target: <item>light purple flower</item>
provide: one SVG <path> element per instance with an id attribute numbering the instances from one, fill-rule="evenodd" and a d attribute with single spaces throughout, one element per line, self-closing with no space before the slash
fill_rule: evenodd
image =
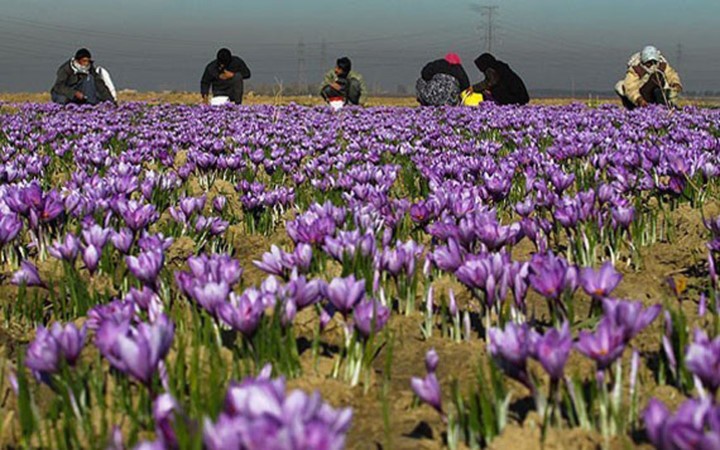
<path id="1" fill-rule="evenodd" d="M 609 296 L 614 289 L 615 289 L 622 279 L 622 275 L 614 269 L 612 263 L 608 261 L 597 271 L 590 268 L 581 268 L 579 280 L 580 284 L 586 293 L 594 298 L 599 299 Z"/>
<path id="2" fill-rule="evenodd" d="M 374 333 L 381 331 L 388 322 L 390 315 L 390 310 L 379 302 L 372 299 L 366 299 L 356 304 L 353 310 L 353 322 L 355 327 L 364 338 L 368 338 Z"/>

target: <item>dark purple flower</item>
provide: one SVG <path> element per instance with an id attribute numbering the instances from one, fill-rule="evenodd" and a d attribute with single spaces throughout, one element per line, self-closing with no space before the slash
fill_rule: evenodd
<path id="1" fill-rule="evenodd" d="M 353 310 L 353 322 L 355 327 L 364 338 L 367 338 L 383 329 L 390 317 L 390 310 L 379 302 L 372 299 L 365 299 L 357 304 Z"/>
<path id="2" fill-rule="evenodd" d="M 622 275 L 614 269 L 612 263 L 608 261 L 597 272 L 590 267 L 581 269 L 579 280 L 580 284 L 586 293 L 594 298 L 599 299 L 609 296 L 611 292 L 615 289 L 622 279 Z"/>

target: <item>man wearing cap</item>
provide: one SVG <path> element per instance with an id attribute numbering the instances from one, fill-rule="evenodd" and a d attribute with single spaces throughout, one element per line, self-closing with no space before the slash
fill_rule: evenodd
<path id="1" fill-rule="evenodd" d="M 416 83 L 416 92 L 418 102 L 423 106 L 454 106 L 460 104 L 460 94 L 470 87 L 470 82 L 467 74 L 462 65 L 460 57 L 454 53 L 448 53 L 444 58 L 432 61 L 425 65 L 421 72 L 421 76 Z"/>
<path id="2" fill-rule="evenodd" d="M 646 46 L 642 51 L 632 55 L 627 64 L 627 70 L 625 79 L 617 83 L 615 89 L 626 108 L 631 110 L 637 107 L 644 107 L 650 104 L 659 104 L 673 107 L 677 98 L 683 88 L 679 76 L 658 49 L 653 46 Z"/>
<path id="3" fill-rule="evenodd" d="M 362 75 L 352 69 L 352 61 L 347 57 L 342 57 L 337 59 L 335 68 L 327 72 L 324 77 L 320 90 L 321 95 L 325 101 L 332 105 L 336 102 L 342 102 L 346 104 L 365 106 L 367 101 L 367 88 L 363 79 Z"/>
<path id="4" fill-rule="evenodd" d="M 102 102 L 117 102 L 116 91 L 107 69 L 95 65 L 88 49 L 82 48 L 77 51 L 74 57 L 61 65 L 57 70 L 55 83 L 51 89 L 51 98 L 54 103 L 65 105 L 70 103 L 95 105 Z"/>
<path id="5" fill-rule="evenodd" d="M 217 57 L 207 65 L 201 79 L 201 95 L 204 103 L 210 103 L 210 90 L 215 98 L 224 97 L 238 105 L 242 103 L 244 90 L 244 80 L 250 78 L 251 74 L 250 70 L 246 64 L 240 57 L 232 55 L 231 51 L 226 48 L 222 48 L 217 53 Z"/>

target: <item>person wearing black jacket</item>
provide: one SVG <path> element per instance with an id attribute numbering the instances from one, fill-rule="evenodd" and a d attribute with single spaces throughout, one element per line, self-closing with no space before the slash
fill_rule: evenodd
<path id="1" fill-rule="evenodd" d="M 460 58 L 456 53 L 448 53 L 445 58 L 436 60 L 429 63 L 424 66 L 421 72 L 421 78 L 417 81 L 416 86 L 417 100 L 423 106 L 452 106 L 460 104 L 460 94 L 470 87 L 469 77 L 462 66 Z"/>
<path id="2" fill-rule="evenodd" d="M 485 79 L 481 82 L 473 85 L 473 91 L 483 94 L 486 100 L 492 101 L 500 105 L 526 105 L 529 101 L 529 96 L 526 88 L 521 78 L 504 62 L 496 60 L 494 56 L 488 53 L 484 53 L 477 58 L 474 62 L 478 69 L 485 75 Z"/>
<path id="3" fill-rule="evenodd" d="M 201 94 L 204 103 L 209 103 L 209 94 L 212 89 L 212 95 L 216 97 L 225 96 L 231 101 L 238 105 L 242 103 L 244 88 L 244 84 L 243 80 L 251 78 L 251 74 L 250 70 L 246 64 L 240 57 L 232 55 L 231 50 L 224 48 L 217 51 L 217 58 L 208 64 L 206 67 L 201 80 Z"/>
<path id="4" fill-rule="evenodd" d="M 95 105 L 102 102 L 108 101 L 116 103 L 114 88 L 108 72 L 103 68 L 95 66 L 89 50 L 82 48 L 77 51 L 74 57 L 62 64 L 56 72 L 56 80 L 51 90 L 51 99 L 54 103 L 65 105 L 70 103 Z"/>

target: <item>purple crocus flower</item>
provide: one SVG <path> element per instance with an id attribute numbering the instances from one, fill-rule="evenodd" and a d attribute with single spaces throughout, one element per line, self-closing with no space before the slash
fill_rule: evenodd
<path id="1" fill-rule="evenodd" d="M 455 239 L 449 238 L 447 246 L 443 246 L 437 247 L 431 255 L 432 262 L 441 270 L 449 272 L 454 272 L 463 264 L 465 257 L 464 252 L 460 246 L 457 243 Z"/>
<path id="2" fill-rule="evenodd" d="M 98 267 L 102 254 L 102 249 L 97 248 L 93 245 L 87 245 L 82 252 L 82 259 L 84 263 L 86 268 L 91 274 L 95 273 Z"/>
<path id="3" fill-rule="evenodd" d="M 625 348 L 625 329 L 617 325 L 613 321 L 606 318 L 601 321 L 593 334 L 584 330 L 580 332 L 578 341 L 575 345 L 576 350 L 591 359 L 595 361 L 600 371 L 605 370 L 621 356 Z"/>
<path id="4" fill-rule="evenodd" d="M 269 274 L 284 277 L 288 269 L 285 263 L 286 259 L 285 254 L 280 248 L 273 244 L 270 252 L 265 252 L 262 256 L 262 261 L 253 261 L 253 264 L 261 270 Z"/>
<path id="5" fill-rule="evenodd" d="M 439 362 L 439 357 L 437 353 L 434 348 L 431 348 L 426 354 L 425 359 L 426 372 L 430 373 L 435 373 Z"/>
<path id="6" fill-rule="evenodd" d="M 213 199 L 212 205 L 214 210 L 220 213 L 224 210 L 226 203 L 227 202 L 226 197 L 219 195 Z"/>
<path id="7" fill-rule="evenodd" d="M 190 296 L 211 315 L 216 315 L 218 307 L 227 301 L 229 295 L 231 290 L 229 285 L 224 281 L 216 282 L 210 281 L 204 284 L 196 284 L 190 288 Z"/>
<path id="8" fill-rule="evenodd" d="M 682 403 L 674 415 L 659 400 L 651 399 L 643 414 L 647 435 L 650 441 L 657 449 L 664 450 L 691 449 L 716 449 L 720 444 L 720 407 L 714 405 L 710 399 L 689 399 Z"/>
<path id="9" fill-rule="evenodd" d="M 534 255 L 530 263 L 530 268 L 531 272 L 528 278 L 531 286 L 540 294 L 549 299 L 557 300 L 563 292 L 573 292 L 577 286 L 577 271 L 575 267 L 569 266 L 566 260 L 550 252 L 545 255 Z"/>
<path id="10" fill-rule="evenodd" d="M 172 395 L 167 392 L 158 396 L 153 403 L 153 417 L 156 427 L 157 433 L 162 437 L 163 448 L 177 448 L 178 445 L 176 435 L 172 427 L 175 420 L 175 411 L 179 409 L 179 405 Z"/>
<path id="11" fill-rule="evenodd" d="M 553 328 L 541 335 L 531 329 L 530 336 L 531 343 L 530 348 L 530 355 L 541 364 L 552 380 L 560 380 L 563 375 L 564 368 L 572 347 L 572 336 L 569 329 L 569 323 L 565 321 L 560 330 Z"/>
<path id="12" fill-rule="evenodd" d="M 96 224 L 94 224 L 87 228 L 82 231 L 82 235 L 85 242 L 88 246 L 93 246 L 100 250 L 104 248 L 111 234 L 112 230 L 107 228 L 104 228 Z"/>
<path id="13" fill-rule="evenodd" d="M 0 248 L 4 245 L 8 243 L 17 237 L 19 233 L 22 228 L 22 221 L 18 219 L 16 215 L 12 214 L 4 214 L 0 213 Z"/>
<path id="14" fill-rule="evenodd" d="M 247 337 L 251 337 L 254 333 L 259 325 L 264 313 L 264 306 L 262 302 L 262 297 L 260 292 L 254 289 L 249 289 L 239 296 L 234 293 L 231 294 L 229 303 L 221 302 L 216 307 L 216 313 L 220 320 L 235 330 L 240 332 Z"/>
<path id="15" fill-rule="evenodd" d="M 48 249 L 48 253 L 55 258 L 72 263 L 76 259 L 80 249 L 80 244 L 78 239 L 71 233 L 67 233 L 63 241 L 55 241 Z"/>
<path id="16" fill-rule="evenodd" d="M 131 230 L 127 228 L 123 227 L 118 232 L 113 232 L 110 238 L 113 245 L 116 249 L 122 253 L 127 255 L 129 252 L 134 240 L 134 236 Z"/>
<path id="17" fill-rule="evenodd" d="M 128 227 L 134 232 L 138 232 L 157 220 L 159 216 L 154 206 L 150 204 L 145 204 L 132 200 L 127 201 L 123 199 L 122 201 L 118 201 L 115 206 L 115 209 L 123 219 Z"/>
<path id="18" fill-rule="evenodd" d="M 711 391 L 714 396 L 720 386 L 720 337 L 710 340 L 705 332 L 697 328 L 694 334 L 694 341 L 687 347 L 685 361 L 688 370 L 699 378 L 705 388 Z"/>
<path id="19" fill-rule="evenodd" d="M 58 342 L 44 326 L 37 327 L 35 338 L 28 347 L 25 362 L 26 366 L 36 373 L 42 375 L 46 375 L 56 373 L 59 369 L 61 350 Z"/>
<path id="20" fill-rule="evenodd" d="M 79 330 L 74 323 L 61 324 L 56 321 L 50 329 L 50 335 L 56 340 L 59 349 L 69 365 L 74 366 L 84 345 L 86 336 L 86 325 Z"/>
<path id="21" fill-rule="evenodd" d="M 628 228 L 633 221 L 635 212 L 634 207 L 621 205 L 617 204 L 611 210 L 613 221 L 616 226 L 624 229 Z"/>
<path id="22" fill-rule="evenodd" d="M 115 323 L 129 323 L 135 316 L 135 304 L 128 301 L 115 300 L 107 304 L 98 305 L 90 309 L 87 315 L 88 319 L 86 323 L 89 329 L 93 330 L 97 330 L 107 321 Z"/>
<path id="23" fill-rule="evenodd" d="M 149 385 L 158 369 L 159 363 L 165 358 L 171 347 L 174 335 L 174 325 L 165 315 L 161 315 L 153 324 L 141 323 L 136 327 L 128 327 L 121 324 L 114 327 L 114 333 L 96 336 L 96 341 L 99 336 L 105 336 L 105 342 L 98 346 L 103 354 L 115 368 L 132 376 L 144 384 Z M 105 323 L 100 330 L 114 325 L 110 323 Z"/>
<path id="24" fill-rule="evenodd" d="M 614 269 L 612 263 L 608 261 L 597 272 L 591 268 L 581 268 L 579 280 L 580 284 L 586 293 L 596 299 L 601 299 L 608 296 L 615 289 L 622 279 L 622 275 Z"/>
<path id="25" fill-rule="evenodd" d="M 357 304 L 353 310 L 353 322 L 355 327 L 364 338 L 370 337 L 372 333 L 376 333 L 382 330 L 388 321 L 390 316 L 390 309 L 373 299 L 365 299 Z"/>
<path id="26" fill-rule="evenodd" d="M 527 324 L 518 325 L 510 322 L 506 324 L 505 329 L 493 328 L 488 329 L 489 337 L 489 350 L 494 359 L 498 362 L 500 366 L 510 377 L 514 378 L 529 387 L 531 386 L 530 380 L 527 371 L 527 359 L 530 353 L 530 345 L 529 330 Z"/>
<path id="27" fill-rule="evenodd" d="M 443 414 L 441 392 L 440 386 L 435 373 L 428 373 L 425 378 L 412 377 L 410 383 L 413 391 L 421 401 L 428 404 L 441 414 Z"/>
<path id="28" fill-rule="evenodd" d="M 353 274 L 346 278 L 335 278 L 325 287 L 325 296 L 339 312 L 346 316 L 350 313 L 355 306 L 365 295 L 365 280 L 356 280 Z"/>
<path id="29" fill-rule="evenodd" d="M 148 286 L 155 286 L 157 281 L 158 276 L 164 264 L 164 254 L 161 250 L 145 251 L 137 256 L 126 256 L 125 260 L 129 270 L 134 276 L 144 284 Z"/>
<path id="30" fill-rule="evenodd" d="M 28 287 L 45 287 L 45 283 L 41 279 L 37 267 L 28 261 L 22 261 L 20 265 L 20 269 L 14 273 L 11 279 L 11 283 L 15 285 L 24 285 Z"/>
<path id="31" fill-rule="evenodd" d="M 644 309 L 641 302 L 633 302 L 609 299 L 603 299 L 603 306 L 604 315 L 616 325 L 624 330 L 624 338 L 626 343 L 634 337 L 655 320 L 662 310 L 662 306 L 657 304 Z"/>

